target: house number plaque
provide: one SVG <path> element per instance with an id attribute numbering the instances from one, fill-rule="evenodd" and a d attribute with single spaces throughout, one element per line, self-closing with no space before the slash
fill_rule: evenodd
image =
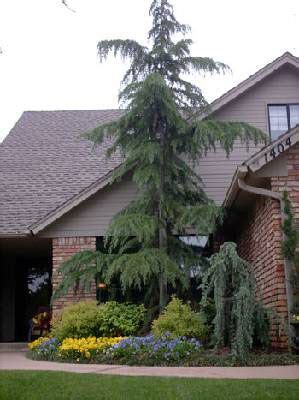
<path id="1" fill-rule="evenodd" d="M 291 146 L 291 139 L 290 137 L 280 142 L 273 147 L 272 147 L 271 151 L 268 152 L 264 154 L 265 160 L 266 163 L 272 159 L 273 159 L 283 152 L 288 148 Z"/>

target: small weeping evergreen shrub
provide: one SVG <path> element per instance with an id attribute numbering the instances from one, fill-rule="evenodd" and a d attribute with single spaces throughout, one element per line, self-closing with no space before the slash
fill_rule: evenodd
<path id="1" fill-rule="evenodd" d="M 255 338 L 256 342 L 263 344 L 269 343 L 269 322 L 267 313 L 259 302 L 255 298 L 255 281 L 249 264 L 244 260 L 238 256 L 235 243 L 227 242 L 222 245 L 219 252 L 210 258 L 210 266 L 204 274 L 202 286 L 203 290 L 203 297 L 202 301 L 203 305 L 207 302 L 209 293 L 213 293 L 215 304 L 216 315 L 213 321 L 213 341 L 216 347 L 230 347 L 233 354 L 240 364 L 245 364 L 247 360 Z"/>

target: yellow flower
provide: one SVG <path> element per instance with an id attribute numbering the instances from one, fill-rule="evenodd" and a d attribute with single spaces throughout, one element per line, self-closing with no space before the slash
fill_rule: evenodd
<path id="1" fill-rule="evenodd" d="M 30 350 L 34 349 L 38 347 L 43 343 L 49 339 L 48 337 L 41 337 L 32 342 L 28 344 L 28 346 Z"/>
<path id="2" fill-rule="evenodd" d="M 59 348 L 60 354 L 64 354 L 69 351 L 75 351 L 85 358 L 91 358 L 91 351 L 100 352 L 118 343 L 125 338 L 121 337 L 114 338 L 102 337 L 98 338 L 94 337 L 90 337 L 86 338 L 82 338 L 78 339 L 74 338 L 65 338 Z"/>

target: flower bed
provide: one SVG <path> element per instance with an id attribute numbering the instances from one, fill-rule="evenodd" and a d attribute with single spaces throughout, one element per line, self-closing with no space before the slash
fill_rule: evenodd
<path id="1" fill-rule="evenodd" d="M 34 359 L 41 360 L 55 360 L 57 357 L 58 352 L 58 348 L 60 344 L 58 340 L 55 338 L 48 338 L 42 337 L 29 344 L 28 346 L 30 350 L 29 355 L 29 357 Z"/>
<path id="2" fill-rule="evenodd" d="M 195 339 L 188 339 L 184 337 L 174 338 L 166 335 L 160 338 L 156 338 L 152 335 L 142 337 L 132 337 L 125 339 L 113 346 L 103 354 L 107 361 L 111 360 L 118 362 L 131 363 L 135 361 L 139 363 L 143 360 L 145 363 L 158 364 L 169 363 L 173 362 L 178 363 L 190 355 L 201 351 L 201 343 Z"/>
<path id="3" fill-rule="evenodd" d="M 118 343 L 124 339 L 123 337 L 113 337 L 115 338 L 101 337 L 99 338 L 93 337 L 79 339 L 75 338 L 66 338 L 61 342 L 55 338 L 40 338 L 28 345 L 30 352 L 29 356 L 35 359 L 64 361 L 64 360 L 76 362 L 92 360 L 97 356 Z"/>
<path id="4" fill-rule="evenodd" d="M 176 338 L 166 335 L 160 338 L 155 338 L 152 334 L 144 337 L 112 338 L 103 337 L 99 338 L 92 337 L 79 339 L 68 338 L 60 342 L 55 338 L 41 338 L 29 345 L 30 350 L 27 357 L 37 360 L 45 360 L 65 362 L 84 363 L 97 363 L 154 366 L 235 366 L 239 365 L 234 356 L 228 353 L 222 354 L 218 354 L 212 351 L 205 350 L 199 341 L 193 338 L 189 339 L 184 337 Z M 284 365 L 299 364 L 299 356 L 286 353 L 251 353 L 246 364 L 246 365 L 251 366 Z"/>
<path id="5" fill-rule="evenodd" d="M 101 354 L 106 350 L 124 339 L 121 337 L 110 338 L 104 337 L 97 338 L 93 337 L 77 339 L 70 338 L 64 339 L 60 346 L 58 348 L 58 354 L 61 359 L 69 360 L 69 359 L 78 361 L 81 359 L 85 360 L 94 359 L 97 355 Z"/>
<path id="6" fill-rule="evenodd" d="M 201 343 L 195 339 L 188 339 L 184 337 L 178 338 L 173 338 L 169 335 L 159 338 L 158 339 L 151 335 L 143 337 L 136 337 L 122 338 L 124 337 L 110 338 L 105 337 L 97 338 L 93 337 L 77 339 L 75 338 L 67 338 L 60 342 L 55 338 L 41 338 L 29 344 L 30 351 L 29 356 L 34 359 L 67 361 L 80 362 L 119 362 L 130 363 L 130 360 L 138 359 L 153 364 L 172 362 L 179 362 L 192 354 L 197 353 L 201 350 Z"/>

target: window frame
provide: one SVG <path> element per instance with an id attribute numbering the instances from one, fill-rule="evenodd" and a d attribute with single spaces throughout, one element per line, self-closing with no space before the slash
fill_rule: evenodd
<path id="1" fill-rule="evenodd" d="M 290 130 L 291 129 L 290 118 L 290 106 L 299 106 L 299 103 L 269 103 L 271 104 L 267 104 L 267 110 L 268 122 L 268 126 L 269 134 L 271 141 L 275 140 L 278 138 L 273 139 L 272 136 L 271 128 L 270 115 L 269 108 L 274 106 L 286 107 L 287 115 L 287 122 L 288 128 L 286 132 L 282 133 L 283 134 Z"/>

